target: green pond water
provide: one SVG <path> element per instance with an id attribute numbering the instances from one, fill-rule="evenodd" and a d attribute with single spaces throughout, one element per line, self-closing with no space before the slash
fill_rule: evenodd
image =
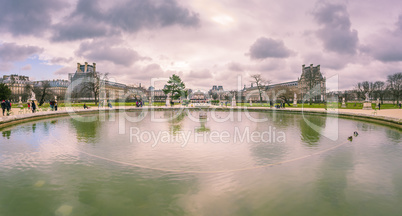
<path id="1" fill-rule="evenodd" d="M 252 113 L 208 112 L 208 119 L 200 120 L 198 110 L 180 114 L 173 111 L 160 111 L 152 113 L 131 112 L 124 114 L 112 113 L 85 116 L 75 119 L 68 117 L 23 123 L 3 130 L 0 139 L 0 215 L 159 215 L 402 215 L 402 136 L 400 130 L 371 123 L 322 116 L 293 114 L 284 112 Z M 353 136 L 354 131 L 359 132 L 358 136 Z M 354 141 L 346 140 L 351 135 Z"/>

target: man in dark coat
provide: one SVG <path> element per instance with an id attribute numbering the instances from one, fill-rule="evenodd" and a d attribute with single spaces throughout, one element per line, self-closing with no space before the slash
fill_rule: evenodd
<path id="1" fill-rule="evenodd" d="M 35 113 L 36 109 L 36 105 L 34 101 L 33 100 L 31 105 L 32 109 L 32 113 Z"/>
<path id="2" fill-rule="evenodd" d="M 1 108 L 3 112 L 3 116 L 4 116 L 6 108 L 6 103 L 4 99 L 1 103 Z"/>
<path id="3" fill-rule="evenodd" d="M 6 102 L 6 106 L 7 112 L 10 112 L 11 108 L 11 104 L 9 100 L 4 101 Z"/>

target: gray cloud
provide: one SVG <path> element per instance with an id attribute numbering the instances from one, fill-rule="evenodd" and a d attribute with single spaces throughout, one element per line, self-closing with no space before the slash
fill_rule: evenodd
<path id="1" fill-rule="evenodd" d="M 79 48 L 76 52 L 76 56 L 81 56 L 91 61 L 97 62 L 100 61 L 107 61 L 111 62 L 115 64 L 126 66 L 131 66 L 134 62 L 142 60 L 150 60 L 150 58 L 141 56 L 135 51 L 131 49 L 117 46 L 120 42 L 118 40 L 114 40 L 101 40 L 93 42 L 85 42 L 81 43 Z"/>
<path id="2" fill-rule="evenodd" d="M 287 48 L 286 47 L 282 41 L 269 38 L 261 37 L 256 40 L 253 45 L 251 45 L 248 55 L 250 55 L 251 60 L 252 59 L 257 59 L 276 58 L 284 58 L 289 57 L 292 53 L 292 51 Z"/>
<path id="3" fill-rule="evenodd" d="M 36 1 L 28 0 L 0 0 L 0 31 L 10 33 L 13 35 L 42 35 L 44 31 L 48 29 L 51 24 L 51 13 L 61 10 L 66 4 L 59 0 L 54 0 L 50 1 L 46 0 L 34 0 Z"/>
<path id="4" fill-rule="evenodd" d="M 68 58 L 61 57 L 57 57 L 52 59 L 49 61 L 53 64 L 65 63 L 69 63 L 72 62 L 73 58 L 72 57 Z"/>
<path id="5" fill-rule="evenodd" d="M 399 15 L 398 20 L 396 24 L 397 25 L 397 29 L 400 31 L 402 31 L 402 15 Z"/>
<path id="6" fill-rule="evenodd" d="M 77 68 L 71 67 L 63 67 L 54 72 L 55 75 L 68 75 L 70 73 L 74 73 L 76 69 Z"/>
<path id="7" fill-rule="evenodd" d="M 35 54 L 39 54 L 43 52 L 43 48 L 38 47 L 34 46 L 24 46 L 18 45 L 14 43 L 4 43 L 0 45 L 0 61 L 6 62 L 17 61 L 21 61 Z"/>
<path id="8" fill-rule="evenodd" d="M 150 1 L 136 0 L 134 1 L 129 1 L 112 9 L 108 17 L 115 26 L 118 26 L 122 29 L 133 32 L 137 31 L 142 28 L 146 28 L 163 27 L 172 25 L 177 24 L 183 26 L 199 26 L 199 19 L 198 15 L 184 8 L 179 6 L 175 0 L 170 0 L 162 1 L 157 5 Z"/>
<path id="9" fill-rule="evenodd" d="M 9 71 L 11 70 L 13 65 L 12 64 L 7 62 L 8 63 L 2 62 L 0 60 L 0 71 Z"/>
<path id="10" fill-rule="evenodd" d="M 174 25 L 178 25 L 186 27 L 194 27 L 198 26 L 200 22 L 198 14 L 192 12 L 185 8 L 180 6 L 175 0 L 160 1 L 158 5 L 155 1 L 149 0 L 135 0 L 117 3 L 113 4 L 112 8 L 103 9 L 99 6 L 102 4 L 101 0 L 79 0 L 75 10 L 72 14 L 64 19 L 63 22 L 54 25 L 54 29 L 55 35 L 51 38 L 55 41 L 67 41 L 78 40 L 88 38 L 94 38 L 120 34 L 120 32 L 136 32 L 142 29 L 151 29 L 165 27 Z"/>
<path id="11" fill-rule="evenodd" d="M 342 5 L 326 3 L 321 3 L 318 8 L 313 14 L 314 19 L 323 27 L 316 32 L 318 36 L 322 41 L 326 50 L 341 54 L 355 54 L 358 44 L 358 34 L 356 30 L 352 30 L 348 12 L 347 11 L 346 6 Z"/>
<path id="12" fill-rule="evenodd" d="M 240 72 L 244 71 L 243 66 L 237 63 L 233 62 L 232 62 L 227 65 L 227 66 L 230 71 L 233 71 Z"/>
<path id="13" fill-rule="evenodd" d="M 92 20 L 86 20 L 84 21 L 79 18 L 71 18 L 74 22 L 67 22 L 58 24 L 54 26 L 54 34 L 52 37 L 52 41 L 71 41 L 84 39 L 89 38 L 97 38 L 106 36 L 112 34 L 108 27 L 102 23 L 98 23 Z"/>
<path id="14" fill-rule="evenodd" d="M 188 80 L 197 80 L 199 81 L 201 79 L 207 79 L 212 78 L 212 73 L 207 69 L 203 69 L 205 70 L 195 71 L 190 71 L 190 73 L 186 74 L 185 78 Z"/>
<path id="15" fill-rule="evenodd" d="M 367 45 L 361 46 L 360 50 L 365 53 L 367 53 L 372 56 L 376 59 L 385 62 L 395 62 L 402 61 L 402 47 L 398 45 L 402 43 L 402 15 L 400 15 L 395 25 L 395 30 L 384 30 L 378 34 L 370 38 Z"/>
<path id="16" fill-rule="evenodd" d="M 32 68 L 33 67 L 29 64 L 24 66 L 20 69 L 23 70 L 31 70 Z"/>

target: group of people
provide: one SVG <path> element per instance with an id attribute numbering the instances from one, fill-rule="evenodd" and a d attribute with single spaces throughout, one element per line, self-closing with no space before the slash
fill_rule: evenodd
<path id="1" fill-rule="evenodd" d="M 142 107 L 143 105 L 143 104 L 142 100 L 137 100 L 136 105 L 136 107 Z"/>
<path id="2" fill-rule="evenodd" d="M 277 109 L 281 108 L 285 108 L 286 104 L 285 106 L 285 102 L 280 102 L 280 104 L 279 105 L 275 105 L 275 109 L 276 108 L 279 108 Z M 271 100 L 270 102 L 270 107 L 272 108 L 274 105 L 274 104 Z"/>
<path id="3" fill-rule="evenodd" d="M 1 105 L 3 116 L 5 115 L 5 111 L 7 110 L 7 114 L 8 116 L 11 109 L 11 104 L 9 100 L 2 100 Z"/>
<path id="4" fill-rule="evenodd" d="M 57 111 L 58 107 L 57 101 L 50 101 L 49 104 L 52 110 Z"/>
<path id="5" fill-rule="evenodd" d="M 27 102 L 28 108 L 28 109 L 32 110 L 32 113 L 35 113 L 36 111 L 36 105 L 34 101 L 31 101 L 31 103 Z"/>

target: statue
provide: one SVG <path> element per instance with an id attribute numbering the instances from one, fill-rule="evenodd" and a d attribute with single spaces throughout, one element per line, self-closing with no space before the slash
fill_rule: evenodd
<path id="1" fill-rule="evenodd" d="M 367 110 L 371 110 L 372 108 L 371 103 L 369 99 L 369 94 L 367 91 L 365 94 L 365 102 L 363 104 L 363 109 Z"/>
<path id="2" fill-rule="evenodd" d="M 365 94 L 365 101 L 368 102 L 369 102 L 369 93 L 367 91 Z"/>
<path id="3" fill-rule="evenodd" d="M 172 105 L 170 104 L 171 102 L 170 103 L 170 98 L 168 94 L 167 96 L 165 105 L 168 106 Z"/>
<path id="4" fill-rule="evenodd" d="M 297 107 L 297 95 L 298 94 L 294 93 L 293 106 L 296 107 Z"/>
<path id="5" fill-rule="evenodd" d="M 31 88 L 31 99 L 32 101 L 36 101 L 36 96 L 33 90 Z"/>
<path id="6" fill-rule="evenodd" d="M 234 94 L 233 96 L 231 104 L 233 108 L 234 107 L 236 106 L 236 99 Z"/>

